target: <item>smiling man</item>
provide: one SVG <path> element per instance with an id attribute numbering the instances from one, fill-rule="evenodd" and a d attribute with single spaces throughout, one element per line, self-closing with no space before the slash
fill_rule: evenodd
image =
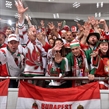
<path id="1" fill-rule="evenodd" d="M 89 70 L 88 65 L 87 58 L 83 50 L 81 49 L 80 44 L 78 40 L 75 40 L 71 42 L 70 45 L 71 51 L 72 49 L 71 53 L 69 53 L 66 57 L 68 60 L 70 71 L 72 72 L 72 76 L 77 77 L 83 77 L 88 75 L 88 68 Z M 81 80 L 77 81 L 79 80 L 75 81 L 73 81 L 73 86 L 78 86 L 86 83 L 86 81 Z"/>

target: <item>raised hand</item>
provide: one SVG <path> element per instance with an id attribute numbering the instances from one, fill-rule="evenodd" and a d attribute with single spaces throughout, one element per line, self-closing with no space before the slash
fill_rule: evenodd
<path id="1" fill-rule="evenodd" d="M 95 76 L 91 74 L 89 74 L 88 77 L 88 79 L 92 81 L 93 79 L 94 81 Z"/>
<path id="2" fill-rule="evenodd" d="M 97 56 L 99 52 L 98 53 L 99 49 L 95 50 L 97 51 L 93 51 L 90 55 L 92 56 L 90 57 L 96 57 Z"/>
<path id="3" fill-rule="evenodd" d="M 100 19 L 99 23 L 101 24 L 105 24 L 106 22 L 104 19 Z"/>
<path id="4" fill-rule="evenodd" d="M 48 25 L 49 29 L 51 30 L 55 29 L 55 24 L 54 26 L 53 22 L 49 22 Z"/>
<path id="5" fill-rule="evenodd" d="M 90 32 L 90 29 L 85 29 L 83 33 L 86 38 L 89 34 Z"/>
<path id="6" fill-rule="evenodd" d="M 88 37 L 87 36 L 89 35 L 90 31 L 91 28 L 89 23 L 87 22 L 86 21 L 83 27 L 84 27 L 84 31 L 83 29 L 84 33 L 83 31 L 84 36 Z"/>
<path id="7" fill-rule="evenodd" d="M 22 1 L 23 0 L 16 0 L 15 3 L 15 5 L 19 14 L 23 14 L 27 11 L 28 7 L 24 8 Z"/>
<path id="8" fill-rule="evenodd" d="M 44 27 L 45 25 L 44 21 L 42 20 L 40 21 L 41 27 Z"/>
<path id="9" fill-rule="evenodd" d="M 62 22 L 57 22 L 58 27 L 61 27 L 62 26 Z"/>
<path id="10" fill-rule="evenodd" d="M 83 31 L 84 28 L 83 27 L 81 24 L 77 23 L 78 29 L 81 31 Z"/>

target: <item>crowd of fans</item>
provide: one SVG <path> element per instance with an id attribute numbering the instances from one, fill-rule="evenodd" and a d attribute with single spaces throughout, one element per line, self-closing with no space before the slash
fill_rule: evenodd
<path id="1" fill-rule="evenodd" d="M 68 27 L 70 26 L 66 25 L 62 26 L 62 22 L 57 22 L 57 26 L 52 23 L 54 22 L 49 22 L 47 26 L 42 19 L 40 23 L 42 25 L 38 26 L 37 24 L 37 27 L 31 24 L 31 20 L 29 19 L 28 15 L 25 15 L 25 13 L 28 8 L 24 8 L 23 3 L 19 0 L 14 2 L 16 3 L 15 4 L 18 12 L 20 16 L 17 23 L 16 24 L 15 31 L 13 31 L 9 28 L 6 28 L 5 32 L 1 31 L 0 34 L 0 75 L 3 76 L 19 77 L 22 76 L 27 77 L 42 76 L 63 77 L 88 77 L 90 81 L 82 80 L 46 80 L 25 80 L 28 82 L 42 87 L 57 88 L 63 88 L 80 86 L 89 82 L 93 82 L 94 81 L 94 77 L 107 77 L 109 74 L 109 29 L 105 20 L 103 19 L 99 20 L 94 18 L 95 17 L 89 17 L 86 22 L 82 25 L 81 26 L 78 22 L 76 26 Z M 108 85 L 108 80 L 104 81 L 100 81 L 100 88 L 103 89 L 108 89 L 109 83 Z M 10 82 L 10 86 L 8 87 L 18 87 L 18 80 L 12 80 Z M 29 28 L 27 29 L 25 26 L 24 22 L 25 18 L 27 20 Z M 102 28 L 100 27 L 102 24 Z"/>

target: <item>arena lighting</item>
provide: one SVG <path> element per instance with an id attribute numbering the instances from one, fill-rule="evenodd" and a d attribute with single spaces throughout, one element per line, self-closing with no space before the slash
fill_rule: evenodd
<path id="1" fill-rule="evenodd" d="M 103 7 L 103 2 L 101 2 L 101 7 Z"/>
<path id="2" fill-rule="evenodd" d="M 54 20 L 56 17 L 56 15 L 54 13 L 53 16 Z"/>
<path id="3" fill-rule="evenodd" d="M 98 16 L 96 12 L 95 15 L 96 18 Z"/>
<path id="4" fill-rule="evenodd" d="M 75 7 L 76 8 L 80 7 L 80 6 L 80 4 Z"/>
<path id="5" fill-rule="evenodd" d="M 52 1 L 51 2 L 55 0 L 48 0 L 48 2 Z"/>
<path id="6" fill-rule="evenodd" d="M 5 6 L 8 8 L 12 8 L 12 2 L 10 1 L 6 1 Z"/>
<path id="7" fill-rule="evenodd" d="M 99 2 L 101 3 L 97 2 L 96 7 L 99 8 L 101 7 L 102 8 L 104 4 L 103 2 Z"/>
<path id="8" fill-rule="evenodd" d="M 76 8 L 80 7 L 80 3 L 76 2 L 75 2 L 72 4 L 74 8 Z"/>
<path id="9" fill-rule="evenodd" d="M 101 17 L 101 12 L 97 13 L 95 13 L 95 17 Z"/>
<path id="10" fill-rule="evenodd" d="M 101 17 L 101 12 L 100 13 L 99 11 L 98 16 Z"/>
<path id="11" fill-rule="evenodd" d="M 59 13 L 55 13 L 57 14 L 53 14 L 53 17 L 54 19 L 59 18 Z"/>
<path id="12" fill-rule="evenodd" d="M 8 24 L 11 25 L 12 25 L 12 21 L 10 20 L 8 20 Z"/>
<path id="13" fill-rule="evenodd" d="M 77 3 L 78 5 L 78 2 L 74 2 L 73 5 L 74 7 Z"/>
<path id="14" fill-rule="evenodd" d="M 55 14 L 57 15 L 57 18 L 59 18 L 59 13 Z"/>
<path id="15" fill-rule="evenodd" d="M 99 8 L 99 3 L 97 1 L 96 7 Z"/>
<path id="16" fill-rule="evenodd" d="M 76 17 L 76 20 L 80 21 L 80 18 Z"/>
<path id="17" fill-rule="evenodd" d="M 78 20 L 76 19 L 73 21 L 78 22 Z"/>

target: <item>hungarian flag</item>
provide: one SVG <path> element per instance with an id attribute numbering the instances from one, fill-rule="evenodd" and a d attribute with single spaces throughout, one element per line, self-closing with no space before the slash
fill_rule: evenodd
<path id="1" fill-rule="evenodd" d="M 21 81 L 20 84 L 18 96 L 18 99 L 16 109 L 100 109 L 100 95 L 99 86 L 98 82 L 95 82 L 85 85 L 74 88 L 70 88 L 56 89 L 50 89 L 38 87 L 28 83 Z"/>
<path id="2" fill-rule="evenodd" d="M 7 102 L 8 90 L 9 83 L 9 79 L 5 80 L 0 82 L 0 109 L 6 109 Z"/>

